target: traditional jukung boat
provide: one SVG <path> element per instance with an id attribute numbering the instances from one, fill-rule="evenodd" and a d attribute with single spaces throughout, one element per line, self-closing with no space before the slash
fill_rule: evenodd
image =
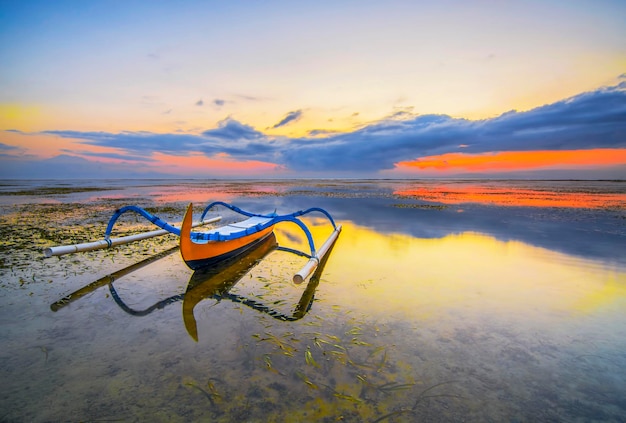
<path id="1" fill-rule="evenodd" d="M 220 203 L 249 218 L 239 222 L 230 224 L 205 232 L 192 234 L 192 203 L 188 207 L 182 223 L 180 239 L 180 249 L 182 258 L 189 267 L 195 270 L 213 265 L 222 261 L 241 254 L 254 247 L 261 242 L 273 232 L 275 221 L 274 216 L 252 215 L 226 203 Z M 208 207 L 203 214 L 202 219 L 208 210 Z M 214 202 L 209 208 L 218 204 Z"/>
<path id="2" fill-rule="evenodd" d="M 341 225 L 336 225 L 332 217 L 326 210 L 315 207 L 283 215 L 250 213 L 228 203 L 218 201 L 210 204 L 204 209 L 199 222 L 193 222 L 193 205 L 189 204 L 180 228 L 166 222 L 137 206 L 125 206 L 115 212 L 108 223 L 104 240 L 67 246 L 50 247 L 44 250 L 45 257 L 58 256 L 71 253 L 107 248 L 169 233 L 179 236 L 179 243 L 182 258 L 191 269 L 195 270 L 216 264 L 243 253 L 259 244 L 272 233 L 275 225 L 284 222 L 293 222 L 302 229 L 307 238 L 310 249 L 310 254 L 294 250 L 291 251 L 310 259 L 293 277 L 294 283 L 302 283 L 315 269 L 330 250 L 341 230 Z M 142 216 L 161 229 L 140 234 L 117 238 L 110 238 L 113 228 L 119 217 L 128 212 L 133 212 Z M 316 249 L 312 234 L 300 217 L 316 211 L 327 217 L 333 227 L 333 231 L 320 248 Z M 205 220 L 207 213 L 215 206 L 223 206 L 245 217 L 242 221 L 200 232 L 192 231 L 192 228 L 221 220 L 220 216 Z"/>

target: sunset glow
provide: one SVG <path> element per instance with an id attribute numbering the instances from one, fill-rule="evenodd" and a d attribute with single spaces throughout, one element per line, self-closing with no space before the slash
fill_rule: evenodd
<path id="1" fill-rule="evenodd" d="M 332 284 L 332 298 L 343 298 L 344 304 L 367 304 L 368 313 L 377 314 L 382 318 L 391 314 L 400 314 L 419 319 L 437 318 L 442 309 L 460 307 L 474 307 L 482 312 L 510 314 L 516 312 L 533 303 L 541 310 L 576 310 L 588 313 L 602 306 L 624 300 L 626 292 L 623 286 L 626 274 L 608 272 L 596 275 L 584 270 L 585 263 L 577 263 L 559 253 L 515 241 L 503 242 L 483 234 L 469 233 L 451 234 L 442 238 L 426 239 L 409 236 L 400 233 L 384 236 L 368 228 L 345 222 L 340 245 L 335 249 L 326 271 L 330 273 L 340 273 L 344 279 L 360 281 L 358 285 Z M 280 244 L 295 240 L 302 241 L 292 247 L 301 249 L 306 248 L 306 242 L 296 229 L 286 226 L 276 233 Z M 558 279 L 539 284 L 536 278 L 527 275 L 564 275 Z M 377 252 L 374 260 L 363 260 L 363 249 Z M 313 236 L 323 238 L 324 228 L 314 228 Z M 451 276 L 447 279 L 441 278 L 443 268 Z M 491 279 L 484 274 L 485 265 L 489 267 Z M 381 272 L 380 269 L 393 269 L 392 274 Z M 341 269 L 333 267 L 336 262 L 343 263 Z M 573 286 L 585 286 L 585 290 L 572 289 Z M 483 261 L 483 257 L 490 257 L 488 265 Z M 481 273 L 481 278 L 472 277 Z M 385 281 L 376 284 L 371 281 Z M 388 289 L 391 283 L 395 289 Z"/>
<path id="2" fill-rule="evenodd" d="M 435 170 L 443 172 L 455 170 L 496 172 L 500 171 L 527 170 L 532 169 L 577 166 L 601 166 L 622 165 L 626 164 L 626 149 L 592 149 L 590 150 L 535 151 L 492 152 L 479 154 L 449 153 L 441 155 L 423 157 L 413 161 L 406 161 L 397 163 L 397 167 L 402 170 L 412 169 L 417 170 Z"/>
<path id="3" fill-rule="evenodd" d="M 0 89 L 0 179 L 63 178 L 184 178 L 188 177 L 237 178 L 390 178 L 451 176 L 461 174 L 490 177 L 499 172 L 514 178 L 621 179 L 626 173 L 626 63 L 624 53 L 626 2 L 491 2 L 472 4 L 459 0 L 448 2 L 275 2 L 271 4 L 205 1 L 186 3 L 50 2 L 27 0 L 4 4 L 0 19 Z"/>
<path id="4" fill-rule="evenodd" d="M 239 161 L 233 160 L 226 154 L 219 154 L 213 157 L 209 157 L 199 154 L 188 156 L 177 156 L 160 153 L 154 153 L 154 159 L 159 163 L 155 166 L 162 170 L 164 169 L 184 175 L 200 174 L 215 175 L 239 176 L 243 177 L 250 176 L 257 176 L 266 172 L 274 173 L 279 171 L 279 167 L 275 164 L 258 161 Z"/>
<path id="5" fill-rule="evenodd" d="M 547 207 L 578 208 L 607 208 L 626 209 L 626 194 L 589 192 L 566 192 L 508 187 L 504 188 L 485 185 L 459 185 L 458 187 L 442 186 L 428 186 L 394 191 L 395 195 L 426 201 L 447 204 L 477 203 L 504 206 Z"/>

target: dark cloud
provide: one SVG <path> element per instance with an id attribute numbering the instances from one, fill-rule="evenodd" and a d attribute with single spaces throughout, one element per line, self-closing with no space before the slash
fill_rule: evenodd
<path id="1" fill-rule="evenodd" d="M 6 152 L 20 150 L 20 148 L 15 146 L 9 145 L 2 143 L 0 143 L 0 151 Z M 17 132 L 15 131 L 9 131 L 12 132 Z"/>
<path id="2" fill-rule="evenodd" d="M 626 148 L 626 89 L 617 84 L 524 112 L 511 111 L 494 118 L 474 121 L 442 115 L 428 115 L 410 116 L 403 112 L 348 133 L 326 134 L 319 130 L 311 132 L 309 137 L 288 139 L 269 136 L 248 125 L 229 118 L 219 123 L 218 127 L 198 134 L 158 134 L 146 132 L 124 132 L 117 134 L 100 132 L 48 131 L 44 133 L 75 139 L 86 144 L 117 148 L 137 156 L 148 157 L 155 151 L 178 155 L 186 155 L 192 152 L 202 152 L 209 156 L 219 153 L 227 153 L 235 159 L 268 161 L 296 171 L 343 171 L 376 173 L 381 170 L 393 168 L 395 163 L 427 156 L 453 152 L 478 153 L 506 151 L 553 150 L 606 148 Z M 302 111 L 290 112 L 276 127 L 284 125 L 300 117 Z"/>
<path id="3" fill-rule="evenodd" d="M 236 158 L 245 159 L 264 160 L 276 162 L 277 158 L 277 153 L 280 149 L 279 143 L 276 138 L 271 138 L 250 126 L 229 118 L 218 123 L 218 128 L 205 131 L 201 134 L 201 138 L 198 151 L 202 151 L 210 155 L 218 153 L 226 153 Z"/>
<path id="4" fill-rule="evenodd" d="M 209 156 L 221 153 L 226 153 L 236 158 L 275 161 L 276 153 L 279 149 L 279 143 L 276 139 L 271 138 L 249 126 L 232 119 L 227 119 L 218 123 L 217 128 L 206 131 L 198 135 L 194 134 L 160 134 L 149 132 L 126 132 L 118 133 L 96 132 L 62 131 L 45 131 L 44 134 L 53 135 L 78 140 L 83 144 L 114 148 L 132 153 L 137 161 L 139 157 L 150 157 L 155 152 L 173 155 L 187 155 L 193 152 L 201 152 Z"/>
<path id="5" fill-rule="evenodd" d="M 224 105 L 225 104 L 225 100 L 219 99 L 215 99 L 213 102 L 215 105 L 220 107 Z"/>
<path id="6" fill-rule="evenodd" d="M 130 152 L 142 156 L 149 156 L 154 152 L 178 155 L 176 154 L 185 155 L 192 151 L 198 151 L 196 147 L 201 143 L 202 139 L 196 135 L 180 134 L 157 134 L 149 132 L 124 132 L 118 133 L 96 132 L 62 131 L 45 131 L 44 134 L 52 135 L 79 140 L 82 144 L 115 148 Z"/>
<path id="7" fill-rule="evenodd" d="M 204 104 L 203 100 L 202 99 L 198 100 L 195 104 L 197 106 L 203 106 Z"/>
<path id="8" fill-rule="evenodd" d="M 313 129 L 315 130 L 311 130 L 308 132 L 309 136 L 317 136 L 324 135 L 335 134 L 340 131 L 335 130 L 319 129 Z"/>
<path id="9" fill-rule="evenodd" d="M 391 169 L 396 162 L 415 159 L 420 157 L 461 151 L 458 145 L 463 145 L 463 153 L 478 153 L 503 151 L 555 150 L 605 148 L 626 148 L 626 91 L 618 85 L 583 94 L 525 112 L 509 112 L 492 119 L 473 121 L 442 115 L 425 115 L 399 120 L 391 119 L 373 124 L 353 132 L 322 138 L 294 140 L 283 154 L 284 163 L 292 169 L 345 170 L 357 171 L 367 168 L 374 172 L 383 169 Z"/>
<path id="10" fill-rule="evenodd" d="M 32 158 L 25 160 L 17 160 L 13 158 L 3 159 L 0 155 L 0 178 L 17 179 L 47 179 L 51 178 L 62 179 L 95 178 L 165 178 L 177 176 L 169 174 L 143 169 L 137 166 L 130 166 L 126 164 L 104 163 L 66 154 L 63 154 L 49 159 L 39 160 Z"/>
<path id="11" fill-rule="evenodd" d="M 380 170 L 393 168 L 394 163 L 404 160 L 408 160 L 421 155 L 426 151 L 447 150 L 459 144 L 454 140 L 460 131 L 455 124 L 463 125 L 466 121 L 453 119 L 448 116 L 438 115 L 423 115 L 410 120 L 395 121 L 389 120 L 370 125 L 352 132 L 321 138 L 293 140 L 291 146 L 283 152 L 285 162 L 289 167 L 300 170 L 308 169 L 325 170 L 370 171 L 375 172 Z"/>
<path id="12" fill-rule="evenodd" d="M 248 101 L 254 101 L 252 102 L 263 101 L 271 100 L 267 98 L 254 96 L 237 94 L 235 97 Z"/>
<path id="13" fill-rule="evenodd" d="M 265 138 L 264 134 L 256 130 L 251 126 L 239 122 L 229 118 L 218 123 L 218 128 L 205 131 L 202 134 L 203 137 L 224 141 L 247 140 L 257 140 Z"/>
<path id="14" fill-rule="evenodd" d="M 297 110 L 295 111 L 289 112 L 283 119 L 272 127 L 273 128 L 278 128 L 286 125 L 301 118 L 302 114 L 303 114 L 302 110 Z"/>
<path id="15" fill-rule="evenodd" d="M 125 154 L 114 153 L 108 152 L 93 152 L 81 150 L 80 151 L 64 149 L 59 150 L 63 153 L 67 153 L 71 155 L 88 156 L 90 157 L 115 159 L 119 160 L 130 161 L 153 162 L 154 159 L 144 156 Z"/>

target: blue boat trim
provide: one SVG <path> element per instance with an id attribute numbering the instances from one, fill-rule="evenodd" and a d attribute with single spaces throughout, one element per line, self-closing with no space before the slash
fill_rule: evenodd
<path id="1" fill-rule="evenodd" d="M 311 251 L 310 257 L 316 257 L 316 251 L 312 235 L 308 228 L 298 217 L 315 212 L 321 213 L 328 218 L 334 229 L 338 229 L 331 215 L 325 210 L 321 208 L 315 207 L 283 215 L 279 215 L 275 213 L 267 214 L 259 214 L 246 211 L 235 206 L 221 201 L 216 201 L 208 205 L 204 210 L 201 216 L 202 221 L 210 209 L 216 206 L 223 206 L 233 211 L 249 218 L 261 218 L 268 219 L 256 225 L 244 228 L 240 231 L 233 231 L 227 234 L 220 233 L 218 229 L 211 232 L 191 232 L 191 238 L 193 242 L 224 241 L 234 240 L 261 231 L 278 223 L 285 222 L 290 222 L 299 226 L 305 234 Z M 110 219 L 105 232 L 105 240 L 109 240 L 114 226 L 119 217 L 125 213 L 132 212 L 139 214 L 158 227 L 180 237 L 180 228 L 175 227 L 166 222 L 142 208 L 134 205 L 125 206 L 117 210 Z"/>

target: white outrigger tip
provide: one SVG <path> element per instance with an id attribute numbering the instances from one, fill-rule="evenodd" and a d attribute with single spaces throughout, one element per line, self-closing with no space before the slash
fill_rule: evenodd
<path id="1" fill-rule="evenodd" d="M 119 245 L 127 244 L 133 242 L 160 236 L 171 233 L 171 232 L 164 229 L 161 229 L 118 238 L 113 238 L 90 242 L 64 246 L 58 246 L 46 248 L 43 251 L 46 258 L 81 252 L 110 248 Z M 213 218 L 193 223 L 192 227 L 196 227 L 207 224 L 213 223 L 222 219 L 221 215 Z"/>
<path id="2" fill-rule="evenodd" d="M 302 269 L 293 276 L 293 282 L 296 284 L 301 284 L 304 280 L 310 276 L 329 251 L 335 242 L 340 232 L 341 232 L 342 226 L 338 225 L 324 243 L 319 249 L 314 256 L 310 258 L 308 262 L 304 265 Z"/>

